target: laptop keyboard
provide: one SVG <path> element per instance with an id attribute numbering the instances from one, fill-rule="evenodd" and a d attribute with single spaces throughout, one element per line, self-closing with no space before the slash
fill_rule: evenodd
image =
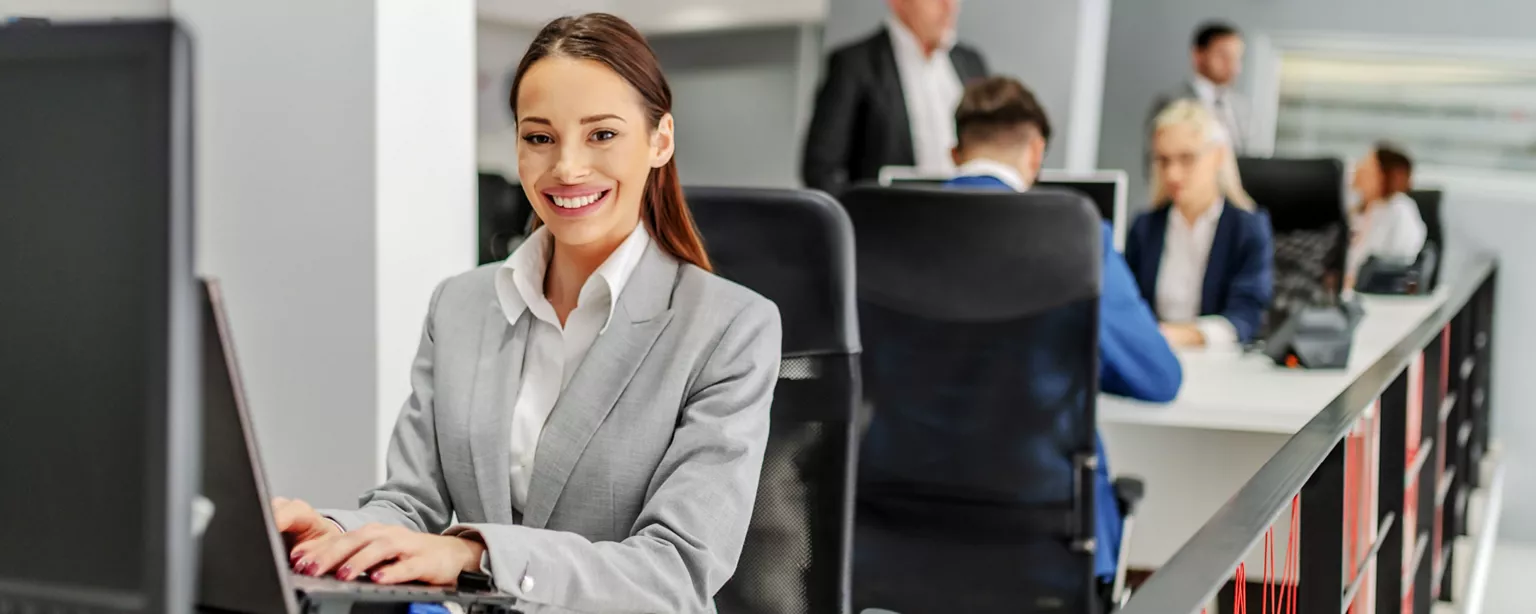
<path id="1" fill-rule="evenodd" d="M 381 585 L 363 581 L 344 581 L 329 577 L 316 577 L 297 574 L 292 574 L 293 582 L 296 589 L 305 594 L 365 593 L 379 595 L 422 596 L 427 597 L 457 595 L 458 591 L 450 587 L 409 584 L 405 585 Z"/>

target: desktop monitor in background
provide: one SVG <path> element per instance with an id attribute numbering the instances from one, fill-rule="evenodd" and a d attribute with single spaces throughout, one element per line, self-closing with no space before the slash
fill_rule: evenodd
<path id="1" fill-rule="evenodd" d="M 1246 191 L 1269 217 L 1274 234 L 1274 296 L 1266 329 L 1276 326 L 1295 308 L 1332 304 L 1338 300 L 1344 273 L 1349 232 L 1344 209 L 1345 182 L 1344 163 L 1335 159 L 1238 158 L 1240 179 Z"/>
<path id="2" fill-rule="evenodd" d="M 1127 219 L 1128 177 L 1124 171 L 1114 170 L 1103 170 L 1080 172 L 1047 169 L 1042 171 L 1035 185 L 1039 187 L 1059 188 L 1074 191 L 1090 199 L 1104 220 L 1111 222 L 1115 249 L 1122 252 L 1129 223 Z M 888 166 L 882 168 L 877 181 L 882 186 L 930 186 L 941 185 L 953 176 L 922 172 L 914 167 Z"/>
<path id="3" fill-rule="evenodd" d="M 881 168 L 877 178 L 877 184 L 883 187 L 900 186 L 914 187 L 926 185 L 935 186 L 940 185 L 953 178 L 953 174 L 939 174 L 921 170 L 915 167 L 903 166 L 886 166 Z"/>
<path id="4" fill-rule="evenodd" d="M 189 611 L 193 587 L 192 500 L 197 487 L 200 324 L 193 265 L 190 166 L 190 45 L 168 21 L 95 25 L 0 24 L 0 242 L 6 254 L 0 261 L 0 374 L 0 564 L 0 612 L 180 613 Z"/>
<path id="5" fill-rule="evenodd" d="M 1035 185 L 1039 187 L 1046 187 L 1071 190 L 1088 197 L 1093 203 L 1103 219 L 1111 223 L 1115 250 L 1123 252 L 1129 224 L 1127 208 L 1128 190 L 1128 176 L 1124 170 L 1102 170 L 1086 172 L 1075 172 L 1049 169 L 1042 171 Z"/>

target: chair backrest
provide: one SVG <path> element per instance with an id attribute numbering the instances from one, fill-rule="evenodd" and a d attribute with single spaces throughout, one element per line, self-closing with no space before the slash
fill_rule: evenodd
<path id="1" fill-rule="evenodd" d="M 857 429 L 855 415 L 860 397 L 859 336 L 855 301 L 853 232 L 846 213 L 832 197 L 816 191 L 688 187 L 685 194 L 717 273 L 763 295 L 779 305 L 783 329 L 782 363 L 772 410 L 772 424 L 752 522 L 736 574 L 716 598 L 721 614 L 840 613 L 848 611 Z"/>
<path id="2" fill-rule="evenodd" d="M 1278 233 L 1300 230 L 1322 230 L 1332 225 L 1345 223 L 1344 196 L 1346 192 L 1344 166 L 1343 162 L 1334 158 L 1313 159 L 1254 158 L 1238 158 L 1239 175 L 1244 188 L 1261 207 L 1269 211 L 1273 228 Z"/>
<path id="3" fill-rule="evenodd" d="M 855 549 L 855 608 L 878 607 L 904 612 L 1083 611 L 1092 596 L 1093 478 L 1098 360 L 1097 331 L 1102 256 L 1100 215 L 1086 197 L 1061 191 L 1018 193 L 892 187 L 852 189 L 842 196 L 858 236 L 860 322 L 864 343 L 865 394 L 874 414 L 860 450 L 858 525 Z"/>
<path id="4" fill-rule="evenodd" d="M 1345 183 L 1344 163 L 1337 159 L 1238 158 L 1239 177 L 1245 189 L 1270 219 L 1274 248 L 1274 292 L 1265 333 L 1284 320 L 1290 311 L 1310 305 L 1329 304 L 1337 300 L 1346 265 L 1349 231 L 1344 209 Z"/>
<path id="5" fill-rule="evenodd" d="M 1444 220 L 1442 212 L 1442 205 L 1444 198 L 1444 190 L 1426 188 L 1411 190 L 1408 194 L 1416 203 L 1422 219 L 1426 225 L 1427 235 L 1426 240 L 1443 247 L 1445 243 L 1444 230 Z"/>
<path id="6" fill-rule="evenodd" d="M 479 236 L 478 263 L 485 264 L 507 258 L 510 253 L 508 246 L 511 241 L 525 234 L 533 213 L 532 207 L 519 185 L 510 182 L 500 174 L 478 173 L 478 210 Z"/>
<path id="7" fill-rule="evenodd" d="M 1438 265 L 1439 257 L 1445 246 L 1444 225 L 1442 214 L 1443 190 L 1426 188 L 1411 190 L 1408 194 L 1416 203 L 1427 230 L 1426 241 L 1426 253 L 1420 255 L 1421 264 L 1428 259 Z M 1426 291 L 1433 291 L 1438 285 L 1438 266 L 1432 268 L 1426 280 Z"/>

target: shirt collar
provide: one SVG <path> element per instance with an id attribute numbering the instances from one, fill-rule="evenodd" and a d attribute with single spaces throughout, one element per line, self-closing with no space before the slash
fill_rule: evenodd
<path id="1" fill-rule="evenodd" d="M 886 18 L 886 26 L 890 33 L 894 45 L 897 49 L 898 53 L 907 54 L 911 57 L 927 60 L 932 58 L 924 55 L 922 46 L 913 32 L 903 23 L 893 15 Z M 942 55 L 947 56 L 954 46 L 956 37 L 954 31 L 952 30 L 946 33 L 938 49 L 935 50 L 934 56 Z"/>
<path id="2" fill-rule="evenodd" d="M 540 227 L 531 234 L 503 264 L 497 272 L 494 283 L 499 303 L 509 323 L 515 323 L 525 310 L 532 312 L 534 316 L 552 323 L 558 322 L 552 306 L 543 292 L 543 285 L 554 240 L 547 227 Z M 585 282 L 579 294 L 578 306 L 594 300 L 603 301 L 606 313 L 602 330 L 611 322 L 617 299 L 652 241 L 642 222 L 630 234 Z"/>
<path id="3" fill-rule="evenodd" d="M 994 160 L 983 158 L 975 158 L 960 166 L 957 170 L 957 176 L 984 176 L 998 179 L 1016 191 L 1023 192 L 1028 190 L 1029 186 L 1019 172 L 1011 166 Z"/>
<path id="4" fill-rule="evenodd" d="M 1224 199 L 1218 199 L 1215 204 L 1202 213 L 1192 224 L 1185 223 L 1183 215 L 1175 209 L 1169 210 L 1169 224 L 1177 224 L 1192 231 L 1197 231 L 1213 229 L 1219 220 L 1224 210 L 1225 204 Z M 1169 205 L 1171 209 L 1174 205 Z"/>
<path id="5" fill-rule="evenodd" d="M 1196 94 L 1201 101 L 1208 104 L 1214 104 L 1220 94 L 1224 92 L 1225 88 L 1219 86 L 1202 75 L 1197 73 L 1194 77 L 1192 82 L 1192 86 Z"/>

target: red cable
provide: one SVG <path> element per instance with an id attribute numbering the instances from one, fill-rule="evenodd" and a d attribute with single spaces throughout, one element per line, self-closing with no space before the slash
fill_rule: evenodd
<path id="1" fill-rule="evenodd" d="M 1274 532 L 1272 527 L 1266 532 L 1264 548 L 1265 552 L 1263 598 L 1262 614 L 1271 614 L 1271 605 L 1272 601 L 1271 594 L 1273 583 L 1273 567 L 1274 561 L 1273 552 Z M 1275 591 L 1274 597 L 1278 598 L 1278 591 Z"/>
<path id="2" fill-rule="evenodd" d="M 1245 562 L 1241 562 L 1237 565 L 1235 582 L 1233 614 L 1246 614 L 1247 610 L 1246 583 L 1246 575 Z"/>
<path id="3" fill-rule="evenodd" d="M 1297 605 L 1295 590 L 1298 583 L 1299 567 L 1299 494 L 1293 497 L 1293 506 L 1289 536 L 1286 555 L 1286 568 L 1285 577 L 1280 588 L 1285 594 L 1283 602 L 1289 605 L 1287 612 L 1291 614 L 1295 614 Z"/>

